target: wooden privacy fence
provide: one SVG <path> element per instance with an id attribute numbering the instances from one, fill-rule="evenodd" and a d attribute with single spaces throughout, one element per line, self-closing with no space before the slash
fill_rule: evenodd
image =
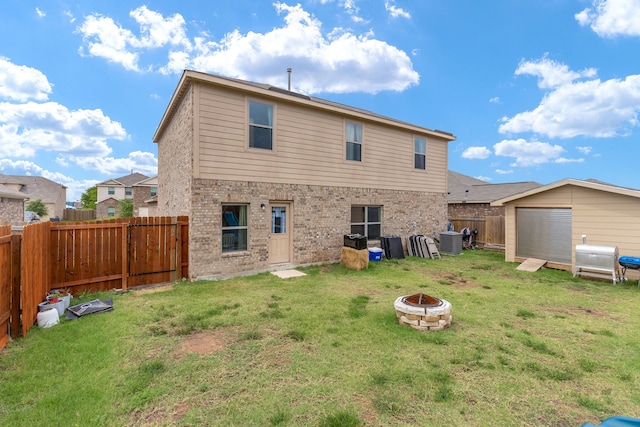
<path id="1" fill-rule="evenodd" d="M 90 223 L 69 223 L 47 222 L 32 224 L 24 227 L 20 244 L 22 255 L 19 259 L 19 281 L 21 288 L 18 300 L 14 299 L 12 306 L 16 307 L 15 301 L 21 301 L 22 337 L 34 325 L 39 304 L 50 290 L 63 288 L 74 294 L 86 291 L 91 292 L 118 289 L 126 291 L 129 287 L 174 281 L 188 276 L 188 217 L 137 217 Z M 0 264 L 2 268 L 1 284 L 8 280 L 4 277 L 5 263 L 16 263 L 15 259 L 5 255 L 10 250 L 0 246 Z M 4 287 L 0 287 L 0 320 L 4 319 L 5 294 Z M 7 240 L 0 227 L 0 245 Z"/>
<path id="2" fill-rule="evenodd" d="M 10 225 L 0 226 L 0 351 L 7 343 L 10 337 L 17 338 L 19 329 L 19 305 L 20 298 L 19 294 L 20 286 L 20 236 L 13 236 Z"/>
<path id="3" fill-rule="evenodd" d="M 463 228 L 467 227 L 472 230 L 477 229 L 478 233 L 474 238 L 475 242 L 480 246 L 489 245 L 505 245 L 505 225 L 503 216 L 487 216 L 480 218 L 451 218 L 450 220 L 454 227 L 455 231 L 460 232 Z"/>
<path id="4" fill-rule="evenodd" d="M 65 209 L 63 212 L 63 220 L 68 221 L 88 221 L 96 219 L 96 210 L 85 210 Z"/>

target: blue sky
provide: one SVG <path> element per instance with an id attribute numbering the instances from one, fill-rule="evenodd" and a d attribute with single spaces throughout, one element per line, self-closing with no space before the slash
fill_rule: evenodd
<path id="1" fill-rule="evenodd" d="M 449 145 L 449 169 L 493 183 L 532 181 L 546 184 L 566 178 L 593 178 L 618 185 L 638 188 L 640 85 L 640 0 L 419 0 L 311 0 L 298 3 L 246 0 L 117 2 L 4 0 L 0 20 L 0 174 L 43 176 L 67 186 L 68 200 L 75 200 L 94 183 L 136 172 L 152 176 L 157 173 L 157 146 L 151 140 L 184 68 L 287 87 L 287 67 L 292 67 L 292 90 L 351 105 L 419 125 L 453 133 L 458 139 Z"/>

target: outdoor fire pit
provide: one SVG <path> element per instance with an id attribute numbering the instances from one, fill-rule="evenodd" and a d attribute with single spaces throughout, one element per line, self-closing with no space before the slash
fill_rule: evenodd
<path id="1" fill-rule="evenodd" d="M 398 297 L 394 303 L 396 314 L 400 324 L 405 324 L 415 329 L 423 331 L 434 331 L 443 330 L 450 326 L 452 320 L 451 309 L 451 304 L 445 300 L 433 297 L 422 293 Z"/>

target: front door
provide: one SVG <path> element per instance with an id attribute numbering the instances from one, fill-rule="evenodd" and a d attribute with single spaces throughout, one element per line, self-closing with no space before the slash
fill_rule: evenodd
<path id="1" fill-rule="evenodd" d="M 291 245 L 290 240 L 291 236 L 290 231 L 290 204 L 282 203 L 270 204 L 271 210 L 271 219 L 269 245 L 269 261 L 271 264 L 280 263 L 285 263 L 290 262 L 290 249 Z"/>

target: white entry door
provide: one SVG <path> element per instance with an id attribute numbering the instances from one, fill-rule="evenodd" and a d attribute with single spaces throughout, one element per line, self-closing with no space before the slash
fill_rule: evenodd
<path id="1" fill-rule="evenodd" d="M 269 246 L 269 262 L 273 264 L 278 263 L 285 263 L 290 262 L 291 258 L 290 251 L 291 253 L 290 212 L 290 204 L 284 203 L 275 203 L 270 205 L 271 211 L 271 218 Z"/>

